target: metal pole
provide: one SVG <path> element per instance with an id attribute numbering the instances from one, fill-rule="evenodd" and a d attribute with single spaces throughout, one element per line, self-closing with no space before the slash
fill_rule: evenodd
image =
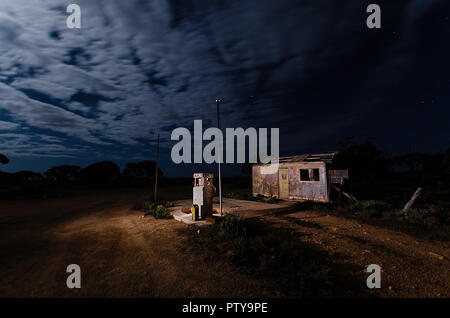
<path id="1" fill-rule="evenodd" d="M 156 163 L 155 180 L 154 198 L 154 201 L 157 202 L 157 193 L 158 175 L 158 169 L 159 151 L 160 135 L 158 132 L 157 141 L 156 158 Z"/>
<path id="2" fill-rule="evenodd" d="M 220 161 L 221 155 L 221 150 L 220 152 L 221 147 L 220 143 L 220 139 L 219 138 L 218 157 L 218 163 L 219 183 L 219 201 L 220 217 L 222 217 L 222 202 L 221 183 L 221 159 Z M 217 116 L 218 128 L 220 131 L 220 104 L 221 100 L 220 99 L 216 99 L 217 111 Z"/>

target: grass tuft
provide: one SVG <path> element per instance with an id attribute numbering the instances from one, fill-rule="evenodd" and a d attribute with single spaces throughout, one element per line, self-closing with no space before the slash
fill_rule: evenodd
<path id="1" fill-rule="evenodd" d="M 135 203 L 131 210 L 135 210 L 145 212 L 145 216 L 149 215 L 153 216 L 158 219 L 172 219 L 173 217 L 170 212 L 169 208 L 175 205 L 171 202 L 163 201 L 155 203 L 153 199 L 149 198 Z"/>

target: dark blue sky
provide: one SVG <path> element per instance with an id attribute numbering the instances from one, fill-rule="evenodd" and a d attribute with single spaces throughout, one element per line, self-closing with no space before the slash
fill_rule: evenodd
<path id="1" fill-rule="evenodd" d="M 215 125 L 215 98 L 223 98 L 222 122 L 224 127 L 280 127 L 280 154 L 335 150 L 338 142 L 350 136 L 371 136 L 379 147 L 390 153 L 402 153 L 410 151 L 438 152 L 450 147 L 450 92 L 450 19 L 449 3 L 445 0 L 375 1 L 287 0 L 192 1 L 188 0 L 156 1 L 133 0 L 113 1 L 78 0 L 82 13 L 82 30 L 66 28 L 66 7 L 70 2 L 55 0 L 1 0 L 0 5 L 0 151 L 12 160 L 0 168 L 5 171 L 28 169 L 43 172 L 52 165 L 69 164 L 85 165 L 102 160 L 112 160 L 122 166 L 127 162 L 154 158 L 156 131 L 162 133 L 161 165 L 167 176 L 190 175 L 192 171 L 209 169 L 197 166 L 175 166 L 170 159 L 170 132 L 177 127 L 192 127 L 194 119 L 203 119 L 204 127 Z M 382 29 L 370 31 L 365 25 L 368 3 L 378 3 L 382 9 Z"/>

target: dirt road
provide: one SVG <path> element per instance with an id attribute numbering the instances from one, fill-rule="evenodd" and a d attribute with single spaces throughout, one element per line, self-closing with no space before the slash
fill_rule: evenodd
<path id="1" fill-rule="evenodd" d="M 206 267 L 203 261 L 183 252 L 187 246 L 185 237 L 186 225 L 174 220 L 157 220 L 151 217 L 142 218 L 142 213 L 130 211 L 130 207 L 147 192 L 143 190 L 130 191 L 115 190 L 108 192 L 91 193 L 78 197 L 23 202 L 1 203 L 0 216 L 0 297 L 173 297 L 242 296 L 253 295 L 261 286 L 245 278 L 239 271 L 228 264 L 219 264 L 217 268 Z M 81 267 L 82 277 L 82 289 L 68 289 L 66 285 L 66 267 L 70 264 L 77 264 Z"/>
<path id="2" fill-rule="evenodd" d="M 208 253 L 189 253 L 189 242 L 186 238 L 187 225 L 173 220 L 157 220 L 152 217 L 143 218 L 141 213 L 129 209 L 141 197 L 149 190 L 120 190 L 89 192 L 67 198 L 13 202 L 0 202 L 0 297 L 239 297 L 278 296 L 278 291 L 268 288 L 263 278 L 252 275 L 222 258 L 215 260 L 208 259 Z M 339 269 L 340 264 L 351 264 L 355 271 L 339 273 L 351 277 L 361 285 L 365 286 L 365 266 L 372 263 L 382 265 L 382 289 L 370 291 L 369 295 L 393 297 L 448 297 L 450 288 L 449 253 L 449 243 L 421 241 L 400 233 L 314 212 L 291 213 L 259 217 L 264 221 L 293 232 L 301 232 L 299 239 L 328 253 Z M 66 267 L 70 264 L 79 264 L 82 274 L 82 289 L 68 289 L 66 285 Z"/>
<path id="3" fill-rule="evenodd" d="M 347 273 L 349 279 L 353 277 L 357 280 L 364 280 L 368 275 L 364 271 L 369 264 L 375 264 L 380 265 L 382 272 L 382 288 L 377 290 L 371 290 L 369 295 L 385 297 L 450 297 L 450 247 L 449 242 L 429 241 L 384 228 L 360 223 L 356 221 L 312 211 L 307 211 L 280 215 L 263 217 L 267 222 L 302 233 L 301 240 L 314 245 L 327 252 L 336 265 L 353 265 L 355 269 L 361 268 L 360 272 Z M 344 279 L 346 273 L 341 273 Z"/>

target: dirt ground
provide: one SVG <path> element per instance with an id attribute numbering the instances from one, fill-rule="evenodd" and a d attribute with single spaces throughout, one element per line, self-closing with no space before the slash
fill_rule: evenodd
<path id="1" fill-rule="evenodd" d="M 353 268 L 357 272 L 341 273 L 343 278 L 352 279 L 365 285 L 365 280 L 369 274 L 364 273 L 364 269 L 370 264 L 380 265 L 382 273 L 382 288 L 369 291 L 364 290 L 364 294 L 382 297 L 449 297 L 450 285 L 450 251 L 448 242 L 431 242 L 388 229 L 360 223 L 356 221 L 313 211 L 307 211 L 274 216 L 265 216 L 265 221 L 301 233 L 301 240 L 327 252 L 337 267 Z"/>
<path id="2" fill-rule="evenodd" d="M 6 201 L 0 202 L 0 297 L 279 297 L 281 292 L 268 285 L 264 278 L 253 275 L 223 258 L 211 261 L 208 252 L 190 253 L 190 241 L 187 237 L 188 225 L 174 220 L 157 220 L 152 217 L 142 217 L 142 213 L 129 209 L 142 197 L 152 193 L 150 189 L 118 189 L 99 191 L 87 191 L 78 195 L 62 198 L 10 202 Z M 343 281 L 352 281 L 347 285 L 362 291 L 361 296 L 399 297 L 449 297 L 450 283 L 450 251 L 448 242 L 430 241 L 415 238 L 405 234 L 343 218 L 312 211 L 258 215 L 258 220 L 293 233 L 292 239 L 328 255 Z M 382 289 L 369 290 L 364 286 L 367 275 L 364 271 L 368 264 L 379 264 L 382 268 Z M 81 289 L 68 289 L 66 285 L 66 267 L 70 264 L 78 264 L 81 268 Z"/>

